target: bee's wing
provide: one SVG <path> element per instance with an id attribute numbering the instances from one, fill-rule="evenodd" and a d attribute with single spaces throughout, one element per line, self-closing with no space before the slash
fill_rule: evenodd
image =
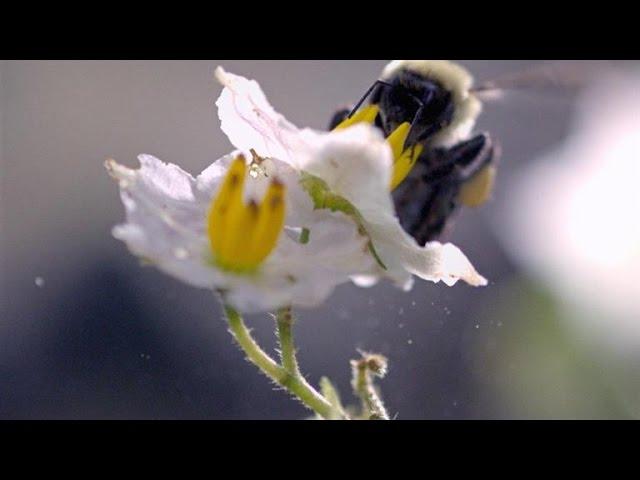
<path id="1" fill-rule="evenodd" d="M 603 61 L 566 61 L 538 65 L 516 72 L 501 76 L 493 80 L 482 83 L 471 90 L 474 94 L 482 100 L 490 100 L 502 97 L 506 92 L 520 90 L 547 90 L 551 89 L 568 90 L 577 90 L 590 83 L 593 79 L 614 67 L 611 63 Z"/>

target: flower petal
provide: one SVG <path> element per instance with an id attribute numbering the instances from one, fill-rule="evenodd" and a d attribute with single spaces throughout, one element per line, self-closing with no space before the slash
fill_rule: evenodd
<path id="1" fill-rule="evenodd" d="M 486 280 L 478 274 L 464 254 L 455 245 L 432 242 L 421 248 L 402 228 L 396 215 L 389 187 L 392 160 L 389 148 L 377 131 L 367 125 L 357 125 L 345 130 L 333 133 L 313 143 L 307 142 L 315 152 L 301 156 L 305 170 L 325 181 L 332 192 L 343 197 L 356 207 L 363 220 L 364 226 L 372 241 L 378 255 L 387 269 L 384 274 L 405 290 L 411 288 L 411 273 L 423 279 L 437 282 L 441 280 L 451 286 L 461 279 L 474 286 L 486 285 Z"/>
<path id="2" fill-rule="evenodd" d="M 312 226 L 308 243 L 302 244 L 283 235 L 276 249 L 263 265 L 262 271 L 263 275 L 250 283 L 244 282 L 235 284 L 233 289 L 229 293 L 229 298 L 245 311 L 272 310 L 283 305 L 292 304 L 303 307 L 314 307 L 323 302 L 332 292 L 336 285 L 348 281 L 351 273 L 361 270 L 365 264 L 372 268 L 372 260 L 366 249 L 366 238 L 359 234 L 355 225 L 341 214 L 318 210 L 317 222 Z M 257 298 L 261 298 L 262 308 L 254 303 Z"/>
<path id="3" fill-rule="evenodd" d="M 207 204 L 195 201 L 193 185 L 194 178 L 175 165 L 164 163 L 154 157 L 142 154 L 139 158 L 142 167 L 137 170 L 130 169 L 111 160 L 105 164 L 111 175 L 119 181 L 122 200 L 125 206 L 127 217 L 127 223 L 115 226 L 113 232 L 115 237 L 125 242 L 132 253 L 143 258 L 169 274 L 197 287 L 210 288 L 221 279 L 217 272 L 203 265 L 207 249 L 203 218 L 206 213 Z"/>
<path id="4" fill-rule="evenodd" d="M 312 202 L 298 184 L 298 177 L 289 166 L 273 159 L 270 173 L 287 182 L 287 190 L 292 192 L 287 198 L 287 221 L 302 221 L 290 225 L 300 230 L 305 227 L 310 233 L 308 241 L 304 244 L 281 234 L 275 249 L 255 275 L 232 274 L 221 270 L 212 263 L 206 228 L 206 219 L 208 208 L 224 177 L 226 167 L 236 155 L 231 154 L 222 158 L 195 178 L 175 165 L 165 163 L 149 155 L 140 155 L 141 168 L 134 170 L 110 160 L 106 165 L 111 175 L 118 180 L 128 221 L 113 228 L 113 235 L 126 243 L 131 252 L 169 274 L 193 286 L 224 291 L 228 301 L 241 311 L 250 312 L 270 310 L 289 305 L 311 307 L 323 302 L 338 284 L 348 281 L 351 274 L 358 273 L 371 261 L 366 251 L 366 238 L 359 234 L 357 227 L 349 218 L 338 212 L 314 211 Z M 248 178 L 245 185 L 251 194 L 260 194 L 264 178 Z"/>
<path id="5" fill-rule="evenodd" d="M 247 152 L 251 149 L 255 150 L 262 156 L 276 158 L 293 166 L 297 166 L 296 155 L 299 129 L 274 110 L 256 81 L 252 80 L 226 72 L 222 67 L 218 67 L 215 72 L 216 79 L 225 87 L 216 103 L 221 124 L 221 128 L 235 148 Z"/>

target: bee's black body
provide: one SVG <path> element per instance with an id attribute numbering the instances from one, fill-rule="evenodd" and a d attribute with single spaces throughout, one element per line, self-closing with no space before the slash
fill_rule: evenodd
<path id="1" fill-rule="evenodd" d="M 438 80 L 408 69 L 401 69 L 390 78 L 376 82 L 356 108 L 370 95 L 370 102 L 379 106 L 380 112 L 374 124 L 388 137 L 401 123 L 411 122 L 411 129 L 405 144 L 405 149 L 417 144 L 422 144 L 424 149 L 412 171 L 393 193 L 396 212 L 404 229 L 421 245 L 439 238 L 444 233 L 448 223 L 460 205 L 459 196 L 462 187 L 484 168 L 494 163 L 494 146 L 488 134 L 484 133 L 449 147 L 438 147 L 432 141 L 436 135 L 451 124 L 457 106 L 452 95 Z M 350 108 L 337 111 L 330 124 L 331 129 L 351 114 Z"/>
<path id="2" fill-rule="evenodd" d="M 387 136 L 401 124 L 407 121 L 412 122 L 412 131 L 406 143 L 407 148 L 415 143 L 425 143 L 432 135 L 451 122 L 454 109 L 451 93 L 442 87 L 438 82 L 408 70 L 402 70 L 387 83 L 382 83 L 377 86 L 371 97 L 371 102 L 380 105 L 380 125 Z"/>
<path id="3" fill-rule="evenodd" d="M 451 219 L 460 206 L 459 196 L 462 185 L 494 161 L 494 147 L 488 134 L 481 134 L 450 148 L 425 149 L 411 173 L 393 193 L 395 207 L 402 226 L 406 232 L 413 236 L 419 244 L 423 245 L 430 241 L 439 239 L 446 231 Z"/>

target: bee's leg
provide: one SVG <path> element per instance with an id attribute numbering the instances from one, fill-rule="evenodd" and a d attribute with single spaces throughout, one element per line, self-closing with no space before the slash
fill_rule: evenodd
<path id="1" fill-rule="evenodd" d="M 429 89 L 427 98 L 422 99 L 412 94 L 408 95 L 417 103 L 418 107 L 411 122 L 411 126 L 406 139 L 404 147 L 405 149 L 418 144 L 427 142 L 430 137 L 446 125 L 445 118 L 453 114 L 453 103 L 449 102 L 447 106 L 430 124 L 420 123 L 421 117 L 424 111 L 431 102 L 434 95 L 434 91 Z"/>
<path id="2" fill-rule="evenodd" d="M 451 160 L 454 164 L 458 166 L 460 174 L 460 181 L 467 182 L 488 165 L 496 162 L 496 147 L 488 133 L 482 133 L 472 138 L 455 146 L 450 150 Z"/>
<path id="3" fill-rule="evenodd" d="M 415 239 L 418 244 L 423 246 L 428 242 L 436 240 L 440 238 L 457 208 L 456 198 L 458 191 L 458 186 L 446 177 L 438 181 L 433 182 L 425 181 L 422 176 L 414 176 L 403 182 L 393 193 L 396 212 L 404 230 Z"/>
<path id="4" fill-rule="evenodd" d="M 456 201 L 468 207 L 478 207 L 486 202 L 492 194 L 496 173 L 497 149 L 488 134 L 484 133 L 453 148 L 452 153 L 456 159 L 456 167 L 460 189 Z"/>
<path id="5" fill-rule="evenodd" d="M 470 206 L 478 206 L 485 202 L 491 192 L 497 154 L 497 149 L 488 134 L 484 133 L 450 148 L 426 149 L 420 156 L 414 169 L 405 180 L 393 193 L 396 212 L 405 231 L 413 237 L 420 245 L 441 238 L 451 226 L 453 218 L 461 205 Z"/>
<path id="6" fill-rule="evenodd" d="M 351 118 L 358 110 L 367 99 L 374 91 L 377 87 L 391 87 L 391 84 L 381 80 L 376 80 L 369 88 L 359 101 L 355 105 L 348 115 L 348 118 Z"/>
<path id="7" fill-rule="evenodd" d="M 352 109 L 350 108 L 341 108 L 334 113 L 330 121 L 329 125 L 328 130 L 331 131 L 349 117 L 349 115 Z"/>
<path id="8" fill-rule="evenodd" d="M 377 93 L 379 88 L 392 87 L 391 84 L 382 80 L 376 80 L 368 89 L 352 109 L 341 109 L 336 112 L 332 118 L 329 125 L 329 130 L 333 130 L 338 125 L 348 118 L 350 118 L 359 110 L 362 105 L 371 95 L 375 93 L 373 101 L 376 102 Z M 416 143 L 413 138 L 414 136 L 414 128 L 425 107 L 424 102 L 414 95 L 410 93 L 410 97 L 418 103 L 418 108 L 412 120 L 410 129 L 407 135 L 404 146 L 405 150 L 409 145 L 415 145 Z M 377 119 L 376 125 L 382 128 L 382 126 Z"/>
<path id="9" fill-rule="evenodd" d="M 451 174 L 453 168 L 457 173 L 457 179 L 458 183 L 462 184 L 470 180 L 475 176 L 485 167 L 495 162 L 497 157 L 496 152 L 497 149 L 488 133 L 482 133 L 472 138 L 462 142 L 448 149 L 436 149 L 439 154 L 437 162 L 429 161 L 429 157 L 424 153 L 418 161 L 429 165 L 422 175 L 427 180 L 433 182 L 443 177 Z"/>
<path id="10" fill-rule="evenodd" d="M 414 129 L 425 107 L 424 103 L 417 97 L 413 95 L 410 96 L 417 102 L 419 106 L 411 122 L 410 126 L 403 148 L 405 150 L 411 145 L 415 147 L 416 143 L 413 137 L 414 133 Z"/>
<path id="11" fill-rule="evenodd" d="M 378 80 L 372 84 L 356 104 L 350 108 L 342 108 L 335 112 L 329 124 L 329 130 L 331 131 L 345 120 L 352 117 L 360 108 L 367 99 L 374 91 L 378 87 L 387 87 L 391 86 L 390 84 L 381 80 Z"/>

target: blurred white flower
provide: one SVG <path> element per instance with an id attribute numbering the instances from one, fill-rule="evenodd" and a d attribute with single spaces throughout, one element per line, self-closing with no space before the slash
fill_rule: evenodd
<path id="1" fill-rule="evenodd" d="M 346 125 L 329 133 L 297 128 L 272 108 L 257 82 L 225 72 L 222 68 L 218 68 L 215 75 L 225 87 L 217 103 L 222 129 L 236 148 L 244 152 L 254 149 L 262 156 L 277 158 L 294 168 L 301 176 L 303 185 L 312 198 L 317 209 L 339 211 L 349 214 L 362 232 L 370 238 L 369 249 L 377 261 L 353 271 L 355 282 L 363 286 L 371 285 L 380 277 L 389 277 L 404 289 L 411 289 L 414 275 L 435 282 L 442 281 L 451 286 L 461 279 L 474 286 L 485 285 L 487 281 L 478 274 L 464 254 L 455 245 L 432 242 L 421 248 L 402 228 L 395 213 L 390 190 L 404 178 L 415 160 L 415 152 L 401 151 L 408 131 L 408 124 L 402 126 L 386 140 L 376 128 L 366 124 L 367 117 L 374 113 L 369 106 L 357 113 L 364 122 L 347 121 L 356 125 Z"/>
<path id="2" fill-rule="evenodd" d="M 366 251 L 366 239 L 344 214 L 325 211 L 314 211 L 312 202 L 299 185 L 297 174 L 284 163 L 271 159 L 247 164 L 243 155 L 231 154 L 217 161 L 195 178 L 175 165 L 164 163 L 148 154 L 138 157 L 142 168 L 133 170 L 109 160 L 106 165 L 111 175 L 118 180 L 127 218 L 126 222 L 113 228 L 113 235 L 126 243 L 132 253 L 155 265 L 166 273 L 194 286 L 222 291 L 226 301 L 236 308 L 246 312 L 266 311 L 290 305 L 308 307 L 321 303 L 332 291 L 335 286 L 348 280 L 350 275 L 370 259 Z"/>
<path id="3" fill-rule="evenodd" d="M 585 93 L 573 126 L 573 133 L 562 147 L 524 170 L 508 194 L 510 205 L 505 238 L 513 256 L 558 292 L 568 305 L 579 308 L 582 313 L 576 319 L 580 327 L 587 327 L 598 337 L 610 341 L 614 346 L 640 343 L 640 72 L 626 76 L 617 76 L 601 80 Z"/>

